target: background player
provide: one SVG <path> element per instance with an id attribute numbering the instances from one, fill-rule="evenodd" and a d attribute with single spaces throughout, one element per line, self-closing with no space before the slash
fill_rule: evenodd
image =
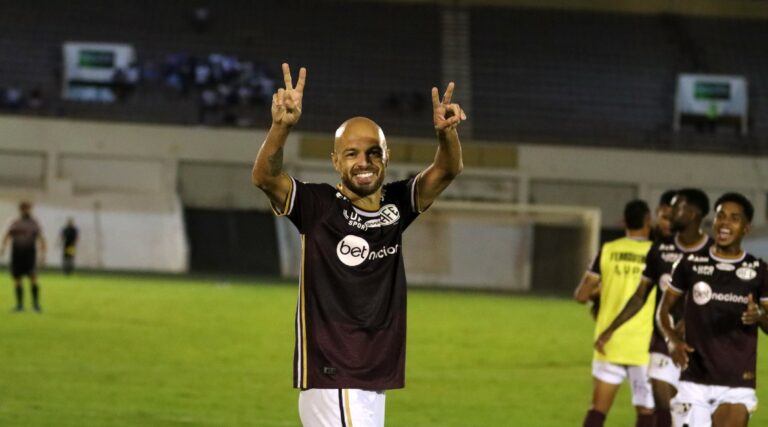
<path id="1" fill-rule="evenodd" d="M 653 303 L 649 301 L 636 316 L 617 332 L 614 340 L 601 352 L 594 352 L 592 369 L 593 381 L 593 392 L 592 405 L 583 423 L 585 427 L 602 426 L 622 382 L 628 377 L 632 388 L 632 400 L 637 412 L 636 426 L 649 427 L 653 425 L 653 397 L 647 372 L 649 356 L 648 343 L 652 331 Z M 644 266 L 645 257 L 652 243 L 648 239 L 651 228 L 650 210 L 645 202 L 636 200 L 627 203 L 623 212 L 627 236 L 604 244 L 576 290 L 575 297 L 578 302 L 585 303 L 599 290 L 601 309 L 597 317 L 595 334 L 606 326 L 634 293 Z"/>
<path id="2" fill-rule="evenodd" d="M 273 96 L 271 128 L 257 156 L 252 173 L 252 182 L 267 194 L 277 215 L 286 215 L 300 232 L 302 241 L 302 261 L 296 321 L 296 341 L 294 361 L 294 385 L 302 390 L 299 396 L 299 413 L 304 426 L 384 426 L 384 390 L 404 387 L 406 287 L 401 245 L 403 231 L 450 183 L 462 170 L 461 148 L 456 127 L 465 117 L 459 106 L 451 102 L 454 84 L 450 83 L 441 101 L 436 88 L 432 88 L 433 120 L 438 139 L 437 151 L 433 163 L 410 180 L 383 184 L 390 155 L 383 131 L 371 120 L 359 117 L 348 120 L 337 129 L 331 160 L 342 181 L 335 187 L 325 184 L 304 184 L 287 175 L 282 168 L 282 153 L 291 127 L 297 123 L 302 113 L 306 69 L 302 68 L 294 89 L 288 64 L 283 64 L 285 86 Z"/>
<path id="3" fill-rule="evenodd" d="M 709 210 L 709 200 L 706 193 L 698 189 L 688 188 L 679 190 L 673 198 L 670 227 L 674 233 L 674 237 L 663 238 L 654 242 L 646 258 L 646 268 L 635 293 L 618 315 L 598 337 L 595 346 L 598 352 L 602 352 L 616 330 L 642 309 L 651 293 L 656 292 L 655 307 L 657 307 L 662 292 L 669 284 L 673 264 L 686 254 L 705 254 L 712 241 L 701 229 L 701 225 Z M 655 425 L 659 427 L 671 426 L 670 401 L 675 394 L 680 372 L 669 356 L 664 338 L 654 321 L 654 330 L 650 344 L 650 360 L 649 373 L 652 385 L 656 410 Z M 654 285 L 658 285 L 658 291 Z"/>
<path id="4" fill-rule="evenodd" d="M 742 194 L 726 193 L 715 202 L 714 243 L 705 255 L 686 255 L 675 265 L 670 285 L 664 292 L 657 316 L 657 321 L 669 344 L 669 352 L 675 363 L 682 368 L 678 392 L 672 402 L 674 425 L 704 427 L 712 425 L 719 427 L 747 426 L 750 412 L 755 410 L 758 402 L 755 393 L 757 330 L 757 323 L 765 330 L 768 326 L 765 310 L 768 306 L 768 271 L 764 262 L 741 249 L 742 238 L 749 232 L 754 210 L 750 202 Z M 673 327 L 669 312 L 684 298 L 684 334 Z"/>
<path id="5" fill-rule="evenodd" d="M 677 192 L 676 190 L 667 190 L 661 195 L 655 211 L 655 223 L 651 235 L 651 240 L 654 241 L 666 237 L 672 236 L 674 232 L 672 229 L 671 221 L 673 199 Z"/>
<path id="6" fill-rule="evenodd" d="M 11 258 L 11 272 L 15 285 L 16 305 L 15 310 L 20 311 L 24 310 L 22 280 L 25 275 L 29 278 L 34 309 L 40 313 L 41 307 L 39 302 L 40 292 L 36 272 L 37 258 L 39 254 L 41 265 L 44 261 L 46 246 L 41 227 L 31 214 L 32 207 L 31 203 L 24 201 L 19 204 L 20 216 L 12 222 L 4 235 L 0 249 L 0 256 L 4 255 L 8 242 L 12 241 Z"/>
<path id="7" fill-rule="evenodd" d="M 62 249 L 62 267 L 65 275 L 69 275 L 74 271 L 75 265 L 76 246 L 78 239 L 78 228 L 75 226 L 73 218 L 68 218 L 66 226 L 62 228 L 59 238 L 59 243 Z"/>

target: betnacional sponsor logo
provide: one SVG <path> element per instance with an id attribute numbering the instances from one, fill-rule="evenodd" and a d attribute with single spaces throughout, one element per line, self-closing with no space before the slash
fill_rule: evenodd
<path id="1" fill-rule="evenodd" d="M 725 271 L 733 271 L 735 270 L 735 266 L 733 264 L 727 263 L 719 263 L 715 266 L 718 270 Z"/>
<path id="2" fill-rule="evenodd" d="M 710 276 L 714 274 L 715 266 L 709 265 L 694 265 L 693 268 L 694 272 L 695 272 L 700 275 L 705 275 Z"/>
<path id="3" fill-rule="evenodd" d="M 744 281 L 748 281 L 754 279 L 757 275 L 757 271 L 752 268 L 744 267 L 742 267 L 736 270 L 736 276 L 742 280 Z"/>
<path id="4" fill-rule="evenodd" d="M 697 282 L 693 287 L 692 291 L 693 293 L 693 298 L 694 302 L 698 305 L 705 305 L 711 300 L 712 296 L 712 291 L 710 286 L 705 282 Z"/>
<path id="5" fill-rule="evenodd" d="M 697 256 L 692 254 L 687 257 L 688 262 L 689 261 L 694 262 L 706 262 L 710 259 L 707 257 L 701 256 Z"/>
<path id="6" fill-rule="evenodd" d="M 358 236 L 350 235 L 346 235 L 337 245 L 337 258 L 344 264 L 351 267 L 359 266 L 368 260 L 373 260 L 382 259 L 388 256 L 397 254 L 399 250 L 399 244 L 392 246 L 384 246 L 376 250 L 371 250 L 368 242 L 364 239 Z"/>
<path id="7" fill-rule="evenodd" d="M 731 292 L 727 293 L 723 293 L 713 292 L 709 284 L 702 281 L 695 284 L 693 288 L 693 300 L 698 305 L 704 305 L 712 301 L 716 301 L 720 302 L 742 304 L 744 305 L 748 303 L 748 297 L 744 295 L 739 295 Z"/>
<path id="8" fill-rule="evenodd" d="M 669 263 L 674 263 L 679 260 L 682 256 L 682 254 L 671 252 L 668 252 L 661 254 L 661 258 L 664 262 Z"/>

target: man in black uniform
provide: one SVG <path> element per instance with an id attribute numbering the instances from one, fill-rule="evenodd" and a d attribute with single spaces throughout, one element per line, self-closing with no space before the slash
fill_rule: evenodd
<path id="1" fill-rule="evenodd" d="M 432 89 L 433 119 L 438 139 L 437 153 L 431 165 L 411 179 L 383 184 L 389 156 L 384 133 L 376 123 L 362 116 L 349 119 L 337 129 L 331 160 L 342 181 L 336 186 L 302 183 L 282 171 L 282 154 L 289 132 L 301 116 L 306 70 L 302 68 L 294 89 L 288 64 L 283 64 L 285 87 L 273 95 L 271 128 L 257 156 L 252 173 L 252 182 L 267 194 L 276 214 L 287 216 L 301 234 L 302 258 L 295 328 L 294 387 L 299 388 L 299 414 L 304 426 L 384 426 L 384 390 L 402 388 L 404 384 L 406 315 L 406 283 L 402 252 L 402 234 L 411 222 L 428 207 L 462 170 L 461 149 L 456 127 L 466 117 L 459 106 L 451 102 L 454 84 L 450 83 L 441 101 L 436 87 Z"/>
<path id="2" fill-rule="evenodd" d="M 686 255 L 674 267 L 670 286 L 665 290 L 657 316 L 657 322 L 668 341 L 669 353 L 676 364 L 682 368 L 678 392 L 672 402 L 673 421 L 676 426 L 746 426 L 751 412 L 756 409 L 757 399 L 755 394 L 757 341 L 757 325 L 765 331 L 768 327 L 768 318 L 764 315 L 768 304 L 768 272 L 765 262 L 745 252 L 741 246 L 742 239 L 749 230 L 754 211 L 750 202 L 742 194 L 728 193 L 716 200 L 713 228 L 715 242 L 707 253 Z M 672 308 L 684 299 L 684 333 L 674 328 L 669 315 Z"/>
<path id="3" fill-rule="evenodd" d="M 671 222 L 670 227 L 675 234 L 671 237 L 664 237 L 656 240 L 646 256 L 645 267 L 638 289 L 616 318 L 597 339 L 595 345 L 596 349 L 601 352 L 616 330 L 639 311 L 652 291 L 656 286 L 656 308 L 661 298 L 661 294 L 669 284 L 673 264 L 686 254 L 705 254 L 712 242 L 710 238 L 701 229 L 702 221 L 709 211 L 709 199 L 702 190 L 691 188 L 678 190 L 672 200 Z M 676 392 L 680 371 L 674 364 L 667 351 L 666 344 L 659 328 L 654 325 L 654 331 L 651 337 L 650 350 L 651 355 L 648 372 L 653 390 L 655 407 L 655 427 L 667 427 L 671 425 L 670 401 Z"/>
<path id="4" fill-rule="evenodd" d="M 68 218 L 66 226 L 61 230 L 60 237 L 60 242 L 62 249 L 62 268 L 65 275 L 69 275 L 74 271 L 75 263 L 76 247 L 78 239 L 78 230 L 74 223 L 73 217 Z"/>
<path id="5" fill-rule="evenodd" d="M 673 199 L 677 192 L 676 190 L 667 190 L 661 195 L 655 211 L 655 224 L 651 236 L 651 240 L 657 240 L 663 238 L 672 236 L 674 234 L 671 223 Z"/>
<path id="6" fill-rule="evenodd" d="M 11 273 L 15 283 L 16 305 L 16 311 L 23 311 L 23 291 L 22 280 L 25 275 L 29 277 L 33 302 L 33 308 L 40 313 L 41 309 L 39 302 L 39 288 L 36 273 L 36 263 L 38 254 L 42 263 L 45 254 L 46 246 L 40 225 L 31 215 L 32 204 L 28 202 L 23 202 L 19 204 L 20 217 L 13 221 L 5 234 L 0 247 L 0 257 L 4 256 L 5 251 L 9 241 L 12 241 L 11 260 Z M 39 254 L 36 249 L 39 244 Z"/>

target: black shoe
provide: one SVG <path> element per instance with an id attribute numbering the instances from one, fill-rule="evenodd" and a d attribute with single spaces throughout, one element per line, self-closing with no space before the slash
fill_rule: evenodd
<path id="1" fill-rule="evenodd" d="M 36 305 L 33 307 L 36 312 L 38 313 L 42 313 L 42 310 L 40 306 L 38 305 Z"/>
<path id="2" fill-rule="evenodd" d="M 23 306 L 17 306 L 12 310 L 15 312 L 23 312 L 24 310 Z"/>

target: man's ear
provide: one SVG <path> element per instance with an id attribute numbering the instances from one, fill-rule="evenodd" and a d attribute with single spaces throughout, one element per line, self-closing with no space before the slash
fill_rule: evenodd
<path id="1" fill-rule="evenodd" d="M 747 235 L 751 230 L 751 223 L 749 223 L 745 225 L 744 230 L 744 235 Z"/>
<path id="2" fill-rule="evenodd" d="M 335 170 L 340 173 L 341 172 L 337 162 L 337 156 L 335 152 L 335 151 L 331 153 L 331 159 Z"/>

